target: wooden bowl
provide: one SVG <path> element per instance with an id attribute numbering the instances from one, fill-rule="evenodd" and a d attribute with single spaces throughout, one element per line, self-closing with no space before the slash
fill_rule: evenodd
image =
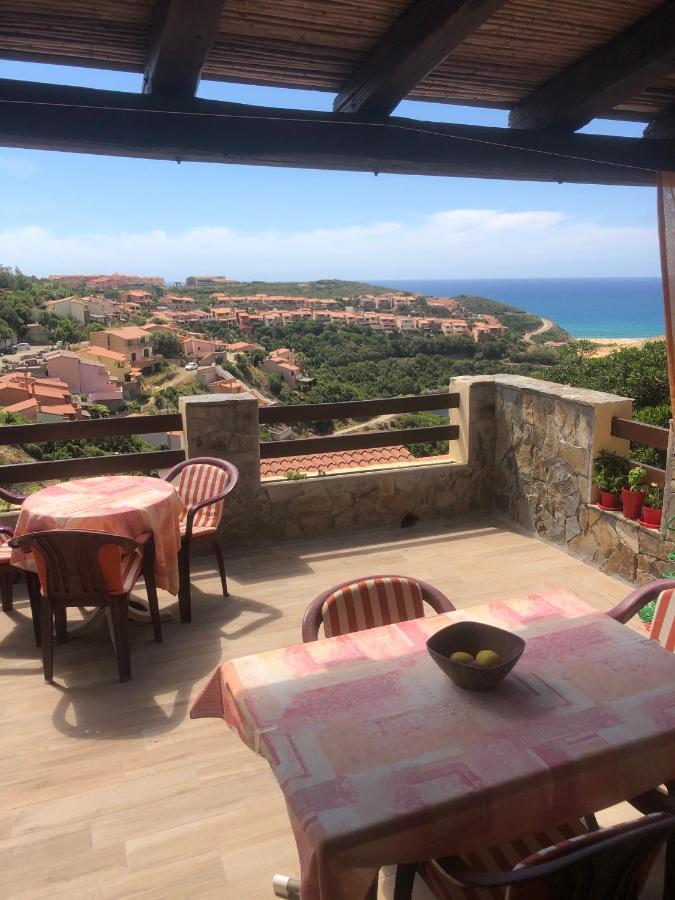
<path id="1" fill-rule="evenodd" d="M 493 689 L 508 675 L 518 661 L 526 646 L 525 640 L 518 635 L 490 625 L 466 621 L 452 624 L 440 630 L 428 639 L 427 648 L 431 657 L 438 666 L 460 688 L 475 691 L 485 691 Z M 463 651 L 475 656 L 478 651 L 487 649 L 492 650 L 499 654 L 502 660 L 501 664 L 488 668 L 483 668 L 471 663 L 461 663 L 453 661 L 449 658 L 454 652 Z"/>

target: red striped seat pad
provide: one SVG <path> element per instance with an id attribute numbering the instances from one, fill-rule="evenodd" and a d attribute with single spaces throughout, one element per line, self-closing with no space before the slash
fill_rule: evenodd
<path id="1" fill-rule="evenodd" d="M 526 837 L 520 840 L 472 852 L 458 857 L 476 872 L 507 872 L 513 869 L 527 859 L 529 860 L 545 849 L 560 844 L 566 844 L 573 838 L 589 833 L 581 819 L 572 821 L 538 834 Z M 488 889 L 462 888 L 451 883 L 442 873 L 442 861 L 430 861 L 424 864 L 424 875 L 432 889 L 434 896 L 440 900 L 503 900 L 507 897 L 506 889 Z"/>
<path id="2" fill-rule="evenodd" d="M 395 577 L 369 578 L 354 582 L 333 592 L 324 601 L 321 612 L 325 635 L 327 637 L 364 630 L 370 628 L 425 616 L 421 587 L 411 579 Z"/>
<path id="3" fill-rule="evenodd" d="M 8 545 L 11 536 L 4 533 L 0 533 L 0 565 L 9 565 L 12 550 Z"/>
<path id="4" fill-rule="evenodd" d="M 219 495 L 226 489 L 229 477 L 227 471 L 215 466 L 205 463 L 196 463 L 186 467 L 181 471 L 175 484 L 176 489 L 183 502 L 185 508 L 181 515 L 180 521 L 181 533 L 186 531 L 187 508 L 208 499 Z M 224 499 L 216 503 L 203 507 L 194 515 L 192 531 L 193 535 L 214 534 L 221 518 L 224 506 Z"/>
<path id="5" fill-rule="evenodd" d="M 668 650 L 675 653 L 675 589 L 669 589 L 662 592 L 658 598 L 650 631 L 650 639 L 656 640 Z"/>

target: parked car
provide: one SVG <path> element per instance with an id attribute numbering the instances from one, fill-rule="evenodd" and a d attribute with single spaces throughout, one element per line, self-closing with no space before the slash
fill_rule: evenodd
<path id="1" fill-rule="evenodd" d="M 198 365 L 196 361 L 192 361 L 185 364 L 184 369 L 187 371 L 194 371 L 198 369 Z"/>
<path id="2" fill-rule="evenodd" d="M 18 343 L 15 347 L 15 351 L 23 351 L 30 350 L 30 344 L 26 342 L 20 342 L 22 343 Z"/>

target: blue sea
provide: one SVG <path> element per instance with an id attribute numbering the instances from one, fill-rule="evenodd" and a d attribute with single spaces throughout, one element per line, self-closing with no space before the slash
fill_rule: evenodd
<path id="1" fill-rule="evenodd" d="M 574 336 L 580 338 L 609 337 L 616 338 L 633 337 L 640 338 L 664 335 L 663 301 L 661 279 L 656 277 L 634 278 L 556 278 L 534 279 L 418 279 L 403 280 L 370 279 L 371 283 L 427 295 L 452 296 L 459 294 L 477 295 L 520 307 L 556 322 Z"/>

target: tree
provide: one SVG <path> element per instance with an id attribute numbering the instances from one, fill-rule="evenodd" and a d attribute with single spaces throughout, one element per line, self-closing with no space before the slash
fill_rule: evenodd
<path id="1" fill-rule="evenodd" d="M 0 344 L 3 345 L 10 343 L 13 339 L 14 333 L 7 323 L 4 320 L 0 319 Z"/>
<path id="2" fill-rule="evenodd" d="M 72 318 L 64 318 L 59 320 L 55 333 L 56 340 L 61 342 L 67 346 L 73 343 L 77 343 L 86 339 L 87 335 L 82 326 Z"/>
<path id="3" fill-rule="evenodd" d="M 153 352 L 168 358 L 180 358 L 182 355 L 182 346 L 177 336 L 171 332 L 161 331 L 156 331 L 152 333 L 151 340 Z"/>
<path id="4" fill-rule="evenodd" d="M 282 377 L 277 373 L 272 373 L 269 378 L 269 388 L 270 392 L 273 396 L 278 397 L 281 395 L 284 384 Z"/>

